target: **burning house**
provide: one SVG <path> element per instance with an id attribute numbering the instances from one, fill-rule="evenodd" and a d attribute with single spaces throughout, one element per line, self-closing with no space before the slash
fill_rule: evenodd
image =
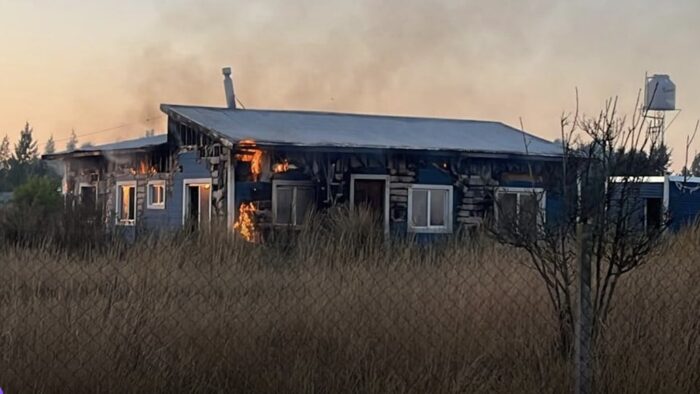
<path id="1" fill-rule="evenodd" d="M 238 109 L 229 70 L 224 69 L 224 84 L 228 105 L 223 108 L 162 104 L 161 109 L 168 117 L 167 134 L 43 156 L 49 160 L 61 160 L 65 168 L 63 193 L 77 195 L 83 201 L 101 201 L 107 224 L 135 233 L 140 229 L 175 229 L 184 226 L 204 226 L 216 220 L 223 222 L 249 240 L 260 241 L 271 228 L 303 226 L 307 212 L 341 204 L 353 207 L 361 204 L 375 211 L 386 233 L 445 234 L 464 226 L 477 226 L 493 209 L 493 198 L 503 199 L 499 207 L 517 212 L 526 204 L 535 204 L 549 216 L 558 199 L 556 189 L 546 183 L 561 169 L 561 146 L 498 122 L 318 112 Z M 543 198 L 531 199 L 533 190 Z"/>

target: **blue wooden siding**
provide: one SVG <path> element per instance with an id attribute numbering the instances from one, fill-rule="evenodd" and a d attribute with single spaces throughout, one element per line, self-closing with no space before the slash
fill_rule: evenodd
<path id="1" fill-rule="evenodd" d="M 207 166 L 203 160 L 198 159 L 197 152 L 184 152 L 178 156 L 178 162 L 182 171 L 174 173 L 171 180 L 166 181 L 166 186 L 165 209 L 148 209 L 146 200 L 144 198 L 143 207 L 143 215 L 141 219 L 145 228 L 150 230 L 159 229 L 179 229 L 182 225 L 183 205 L 183 187 L 185 179 L 202 178 L 211 179 L 211 174 Z"/>
<path id="2" fill-rule="evenodd" d="M 612 197 L 610 209 L 611 215 L 619 213 L 620 206 L 624 206 L 628 213 L 625 215 L 633 221 L 633 225 L 642 230 L 645 226 L 646 205 L 648 199 L 663 199 L 664 187 L 663 183 L 658 182 L 634 183 L 611 183 L 609 187 L 614 188 L 611 193 Z M 623 191 L 625 192 L 624 202 L 621 200 Z"/>
<path id="3" fill-rule="evenodd" d="M 669 185 L 669 211 L 671 219 L 671 228 L 677 230 L 687 225 L 694 224 L 700 212 L 700 190 L 693 190 L 700 186 L 698 183 L 691 183 L 675 182 L 671 181 Z"/>
<path id="4" fill-rule="evenodd" d="M 643 183 L 639 184 L 638 191 L 638 196 L 641 198 L 658 198 L 662 199 L 664 193 L 663 188 L 664 190 L 664 183 Z"/>

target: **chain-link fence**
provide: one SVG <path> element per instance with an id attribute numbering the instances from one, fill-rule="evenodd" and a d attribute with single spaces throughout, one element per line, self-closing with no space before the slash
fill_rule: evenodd
<path id="1" fill-rule="evenodd" d="M 132 245 L 115 244 L 68 250 L 49 242 L 26 245 L 3 243 L 0 259 L 0 387 L 7 393 L 34 392 L 436 392 L 575 392 L 578 373 L 591 377 L 594 392 L 700 392 L 700 230 L 670 236 L 655 256 L 619 281 L 608 317 L 589 341 L 590 363 L 580 364 L 575 343 L 563 347 L 561 323 L 542 278 L 525 252 L 498 244 L 479 234 L 459 236 L 425 245 L 405 240 L 389 240 L 357 223 L 335 224 L 276 237 L 264 244 L 250 244 L 220 232 L 142 238 Z"/>

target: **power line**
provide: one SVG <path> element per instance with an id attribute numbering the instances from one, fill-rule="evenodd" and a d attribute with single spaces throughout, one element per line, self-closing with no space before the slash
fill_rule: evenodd
<path id="1" fill-rule="evenodd" d="M 135 122 L 124 124 L 103 129 L 79 135 L 76 135 L 76 138 L 80 138 L 94 135 L 123 128 L 140 124 L 144 122 L 148 122 L 160 119 L 164 117 L 163 115 L 152 118 L 147 118 L 142 122 Z M 60 142 L 70 140 L 71 137 L 66 137 L 68 138 L 55 139 L 54 142 Z"/>

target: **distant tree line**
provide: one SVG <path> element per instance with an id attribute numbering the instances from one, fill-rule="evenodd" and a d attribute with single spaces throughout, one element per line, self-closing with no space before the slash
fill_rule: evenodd
<path id="1" fill-rule="evenodd" d="M 38 144 L 33 135 L 33 129 L 27 121 L 24 127 L 20 132 L 20 137 L 12 148 L 9 138 L 6 134 L 0 143 L 0 191 L 12 191 L 19 186 L 23 184 L 33 177 L 41 178 L 60 179 L 59 175 L 45 162 L 40 159 L 38 149 Z M 44 153 L 55 153 L 55 142 L 52 135 L 46 143 Z"/>

